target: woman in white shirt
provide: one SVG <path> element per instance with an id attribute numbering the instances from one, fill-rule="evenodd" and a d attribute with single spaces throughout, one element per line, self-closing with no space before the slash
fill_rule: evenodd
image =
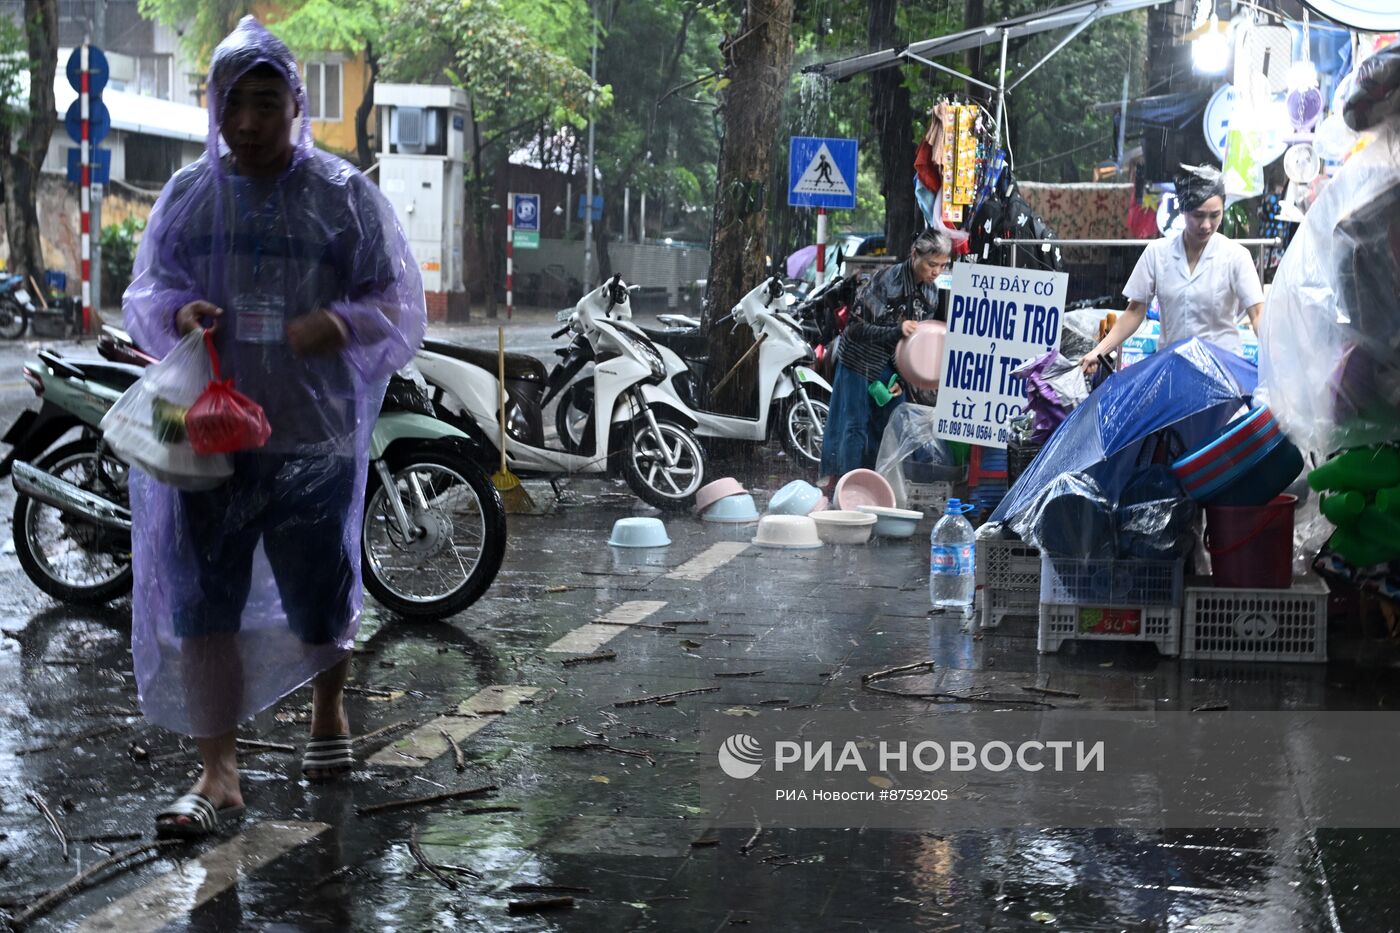
<path id="1" fill-rule="evenodd" d="M 1153 241 L 1144 251 L 1122 292 L 1130 303 L 1109 332 L 1081 362 L 1087 374 L 1097 370 L 1099 356 L 1113 352 L 1141 326 L 1154 295 L 1160 304 L 1162 347 L 1192 337 L 1202 338 L 1239 354 L 1243 349 L 1236 325 L 1242 307 L 1256 331 L 1265 298 L 1249 251 L 1217 231 L 1223 217 L 1225 194 L 1221 173 L 1211 167 L 1183 166 L 1176 180 L 1176 195 L 1186 223 L 1181 235 Z"/>

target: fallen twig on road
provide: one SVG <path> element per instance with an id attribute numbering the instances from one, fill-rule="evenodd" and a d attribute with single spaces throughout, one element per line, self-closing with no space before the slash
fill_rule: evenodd
<path id="1" fill-rule="evenodd" d="M 360 744 L 385 735 L 398 731 L 417 726 L 419 724 L 417 720 L 407 720 L 385 726 L 360 736 L 353 739 L 352 744 Z"/>
<path id="2" fill-rule="evenodd" d="M 1034 686 L 1022 686 L 1019 688 L 1023 691 L 1042 695 L 1076 699 L 1080 698 L 1080 694 L 1076 692 L 1059 690 Z"/>
<path id="3" fill-rule="evenodd" d="M 753 849 L 756 844 L 758 839 L 762 832 L 762 827 L 760 822 L 756 818 L 754 832 L 744 844 L 740 847 L 739 852 L 742 855 L 747 855 Z"/>
<path id="4" fill-rule="evenodd" d="M 588 742 L 572 745 L 551 745 L 549 749 L 560 751 L 586 751 L 603 750 L 626 756 L 640 758 L 655 766 L 655 759 L 649 753 L 642 751 L 620 748 L 604 742 Z"/>
<path id="5" fill-rule="evenodd" d="M 613 708 L 629 707 L 674 700 L 681 697 L 718 692 L 721 687 L 706 687 L 665 694 L 655 695 L 613 702 Z"/>
<path id="6" fill-rule="evenodd" d="M 460 773 L 465 771 L 466 765 L 463 750 L 456 740 L 445 730 L 439 730 L 446 743 L 453 754 L 455 770 Z"/>
<path id="7" fill-rule="evenodd" d="M 491 784 L 468 789 L 423 797 L 400 799 L 356 808 L 356 815 L 363 816 L 398 809 L 427 805 L 493 793 L 498 790 L 497 785 Z"/>
<path id="8" fill-rule="evenodd" d="M 17 750 L 14 754 L 18 757 L 56 750 L 62 748 L 75 746 L 83 742 L 102 737 L 132 728 L 131 724 L 116 724 L 88 731 L 73 737 L 65 738 L 48 745 L 25 749 Z"/>
<path id="9" fill-rule="evenodd" d="M 997 697 L 989 693 L 973 694 L 961 694 L 946 692 L 911 692 L 895 690 L 864 682 L 861 687 L 869 691 L 902 698 L 961 703 L 981 703 L 997 705 L 1011 704 L 1036 706 L 1051 709 L 1057 708 L 1052 704 L 1039 700 L 1017 697 Z"/>
<path id="10" fill-rule="evenodd" d="M 241 738 L 236 740 L 236 746 L 256 751 L 273 751 L 291 753 L 295 751 L 294 747 L 288 744 L 276 743 Z"/>
<path id="11" fill-rule="evenodd" d="M 508 901 L 508 913 L 513 914 L 521 914 L 563 909 L 572 909 L 575 905 L 574 897 L 563 897 L 547 898 L 524 901 Z"/>
<path id="12" fill-rule="evenodd" d="M 63 859 L 66 863 L 70 859 L 68 850 L 69 842 L 65 833 L 56 816 L 47 803 L 38 793 L 31 791 L 26 794 L 26 799 L 36 807 L 44 818 L 50 829 L 61 845 Z"/>
<path id="13" fill-rule="evenodd" d="M 134 859 L 170 846 L 181 844 L 181 840 L 164 840 L 144 844 L 115 854 L 89 868 L 61 886 L 48 892 L 11 920 L 12 927 L 18 929 L 45 913 L 64 900 L 90 887 L 94 878 L 106 870 L 120 866 L 120 871 L 135 867 Z"/>
<path id="14" fill-rule="evenodd" d="M 493 806 L 470 807 L 460 810 L 459 813 L 463 815 L 476 815 L 498 813 L 514 813 L 521 812 L 521 807 L 512 805 L 495 805 Z"/>
<path id="15" fill-rule="evenodd" d="M 1231 705 L 1226 701 L 1212 701 L 1192 708 L 1191 712 L 1205 712 L 1228 711 Z"/>
<path id="16" fill-rule="evenodd" d="M 508 890 L 513 893 L 548 894 L 591 894 L 591 888 L 582 886 L 551 884 L 517 883 L 509 886 Z"/>
<path id="17" fill-rule="evenodd" d="M 92 844 L 103 843 L 126 842 L 138 841 L 143 838 L 143 834 L 138 832 L 122 833 L 100 834 L 70 837 L 70 842 Z"/>
<path id="18" fill-rule="evenodd" d="M 713 676 L 717 678 L 741 678 L 757 676 L 766 673 L 766 670 L 752 670 L 754 671 L 732 672 L 714 672 Z"/>
<path id="19" fill-rule="evenodd" d="M 342 689 L 348 693 L 392 699 L 404 692 L 377 688 L 370 688 L 358 686 L 348 685 Z"/>
<path id="20" fill-rule="evenodd" d="M 861 676 L 862 683 L 869 683 L 884 678 L 919 672 L 925 672 L 935 669 L 935 662 L 931 660 L 923 661 L 865 674 Z"/>
<path id="21" fill-rule="evenodd" d="M 456 890 L 457 882 L 443 875 L 434 864 L 429 861 L 423 852 L 418 840 L 418 828 L 415 824 L 411 829 L 408 844 L 409 851 L 416 862 L 430 875 L 450 890 Z"/>
<path id="22" fill-rule="evenodd" d="M 614 660 L 617 658 L 616 652 L 610 650 L 589 655 L 564 659 L 561 663 L 562 666 L 569 667 L 587 663 L 591 663 Z"/>

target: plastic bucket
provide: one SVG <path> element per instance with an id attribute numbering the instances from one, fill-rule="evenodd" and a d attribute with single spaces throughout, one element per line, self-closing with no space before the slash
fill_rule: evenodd
<path id="1" fill-rule="evenodd" d="M 1211 556 L 1214 587 L 1256 589 L 1260 588 L 1287 589 L 1292 585 L 1292 562 L 1294 515 L 1298 497 L 1284 493 L 1263 506 L 1206 506 L 1206 544 Z"/>

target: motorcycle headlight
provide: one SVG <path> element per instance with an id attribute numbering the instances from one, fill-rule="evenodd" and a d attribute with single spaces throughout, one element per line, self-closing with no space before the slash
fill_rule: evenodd
<path id="1" fill-rule="evenodd" d="M 666 374 L 665 364 L 661 356 L 654 346 L 644 343 L 638 344 L 642 356 L 650 366 L 653 376 L 657 379 L 664 379 Z"/>

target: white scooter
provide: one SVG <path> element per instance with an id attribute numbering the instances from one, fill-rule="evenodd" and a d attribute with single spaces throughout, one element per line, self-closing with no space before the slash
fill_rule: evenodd
<path id="1" fill-rule="evenodd" d="M 546 447 L 541 412 L 556 389 L 545 395 L 546 384 L 571 378 L 562 365 L 550 376 L 539 359 L 521 354 L 506 354 L 506 450 L 509 469 L 520 476 L 548 478 L 574 474 L 601 474 L 617 468 L 639 498 L 661 509 L 688 508 L 705 480 L 704 452 L 692 431 L 699 417 L 673 392 L 661 354 L 647 337 L 620 319 L 630 317 L 628 288 L 617 275 L 582 298 L 567 316 L 567 326 L 558 333 L 574 331 L 575 358 L 597 361 L 591 385 L 597 386 L 589 403 L 590 436 L 573 451 Z M 437 391 L 434 401 L 447 418 L 499 452 L 499 384 L 496 353 L 429 339 L 415 359 L 419 371 Z"/>
<path id="2" fill-rule="evenodd" d="M 730 314 L 716 322 L 716 326 L 734 320 L 734 326 L 747 325 L 758 343 L 757 383 L 752 393 L 756 403 L 753 416 L 736 416 L 705 411 L 696 403 L 700 387 L 706 383 L 707 340 L 698 327 L 669 314 L 658 318 L 666 329 L 639 328 L 628 320 L 619 323 L 630 332 L 650 339 L 659 349 L 676 396 L 685 401 L 698 419 L 697 436 L 766 443 L 775 424 L 781 444 L 800 464 L 819 465 L 832 388 L 828 382 L 805 364 L 814 357 L 800 324 L 785 310 L 790 300 L 781 281 L 771 277 L 743 297 Z M 588 430 L 588 401 L 593 389 L 586 377 L 570 385 L 561 399 L 556 420 L 562 444 L 575 446 Z"/>

